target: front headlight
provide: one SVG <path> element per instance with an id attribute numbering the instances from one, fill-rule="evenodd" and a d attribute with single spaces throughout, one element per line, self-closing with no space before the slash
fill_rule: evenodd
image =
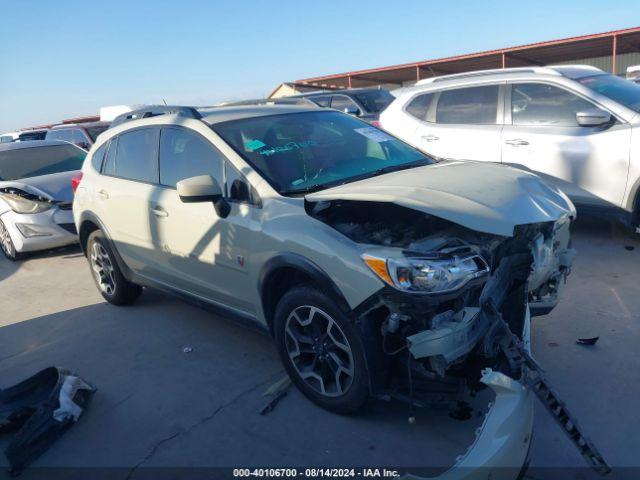
<path id="1" fill-rule="evenodd" d="M 362 258 L 375 274 L 379 276 L 384 282 L 400 290 L 417 293 L 443 293 L 455 290 L 462 287 L 471 280 L 485 275 L 490 271 L 489 266 L 481 256 L 474 254 L 461 256 L 446 254 L 421 257 L 408 257 L 402 256 L 387 258 L 369 254 L 363 254 Z"/>
<path id="2" fill-rule="evenodd" d="M 15 212 L 21 214 L 35 214 L 43 212 L 52 208 L 53 204 L 49 202 L 33 200 L 27 199 L 19 195 L 12 193 L 2 193 L 0 196 L 10 207 Z"/>

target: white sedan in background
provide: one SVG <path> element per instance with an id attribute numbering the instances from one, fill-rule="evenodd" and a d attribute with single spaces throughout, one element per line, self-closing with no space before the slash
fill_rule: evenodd
<path id="1" fill-rule="evenodd" d="M 64 246 L 77 242 L 77 236 L 71 211 L 73 196 L 72 182 L 79 182 L 80 169 L 86 155 L 85 151 L 67 142 L 55 141 L 27 141 L 15 143 L 0 144 L 0 248 L 9 260 L 17 260 L 24 253 Z"/>

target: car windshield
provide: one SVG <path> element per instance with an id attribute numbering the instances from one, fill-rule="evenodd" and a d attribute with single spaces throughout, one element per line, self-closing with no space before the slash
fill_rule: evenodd
<path id="1" fill-rule="evenodd" d="M 86 154 L 83 150 L 71 145 L 52 145 L 0 151 L 0 181 L 8 181 L 81 169 Z"/>
<path id="2" fill-rule="evenodd" d="M 640 85 L 613 75 L 607 74 L 597 74 L 599 75 L 588 76 L 576 79 L 580 83 L 589 88 L 637 112 L 640 112 Z"/>
<path id="3" fill-rule="evenodd" d="M 369 113 L 378 113 L 385 109 L 395 98 L 386 90 L 376 90 L 378 91 L 373 91 L 354 93 L 355 98 L 360 102 Z"/>
<path id="4" fill-rule="evenodd" d="M 87 131 L 92 141 L 95 142 L 98 136 L 99 135 L 108 129 L 108 125 L 100 125 L 98 126 L 94 126 L 86 127 L 86 131 Z"/>
<path id="5" fill-rule="evenodd" d="M 281 194 L 292 195 L 311 192 L 388 172 L 432 163 L 431 159 L 399 140 L 382 131 L 348 115 L 337 112 L 326 111 L 283 114 L 249 118 L 214 124 L 212 128 L 229 144 Z"/>

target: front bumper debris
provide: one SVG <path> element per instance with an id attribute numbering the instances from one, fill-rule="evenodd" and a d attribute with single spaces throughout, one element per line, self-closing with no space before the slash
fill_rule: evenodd
<path id="1" fill-rule="evenodd" d="M 465 307 L 450 318 L 440 323 L 439 328 L 421 331 L 406 338 L 410 353 L 416 358 L 440 356 L 448 363 L 470 352 L 476 345 L 489 326 L 485 316 L 477 315 L 480 309 L 475 307 Z"/>
<path id="2" fill-rule="evenodd" d="M 457 458 L 456 463 L 449 469 L 437 477 L 427 477 L 434 480 L 473 480 L 477 479 L 510 480 L 515 478 L 527 462 L 533 426 L 533 396 L 530 390 L 517 381 L 499 372 L 487 369 L 482 372 L 481 382 L 490 387 L 495 393 L 495 399 L 489 406 L 489 410 L 482 425 L 476 432 L 475 440 L 465 453 Z M 406 474 L 405 479 L 423 480 L 427 478 Z"/>

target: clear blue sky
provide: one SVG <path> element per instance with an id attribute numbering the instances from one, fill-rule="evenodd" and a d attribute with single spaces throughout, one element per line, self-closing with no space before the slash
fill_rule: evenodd
<path id="1" fill-rule="evenodd" d="M 278 83 L 313 76 L 421 60 L 640 25 L 640 11 L 633 2 L 612 0 L 512 1 L 330 1 L 282 0 L 278 1 L 112 0 L 104 2 L 70 1 L 0 1 L 0 50 L 0 132 L 74 116 L 95 113 L 100 106 L 117 104 L 160 103 L 209 104 L 216 101 L 266 96 Z"/>

